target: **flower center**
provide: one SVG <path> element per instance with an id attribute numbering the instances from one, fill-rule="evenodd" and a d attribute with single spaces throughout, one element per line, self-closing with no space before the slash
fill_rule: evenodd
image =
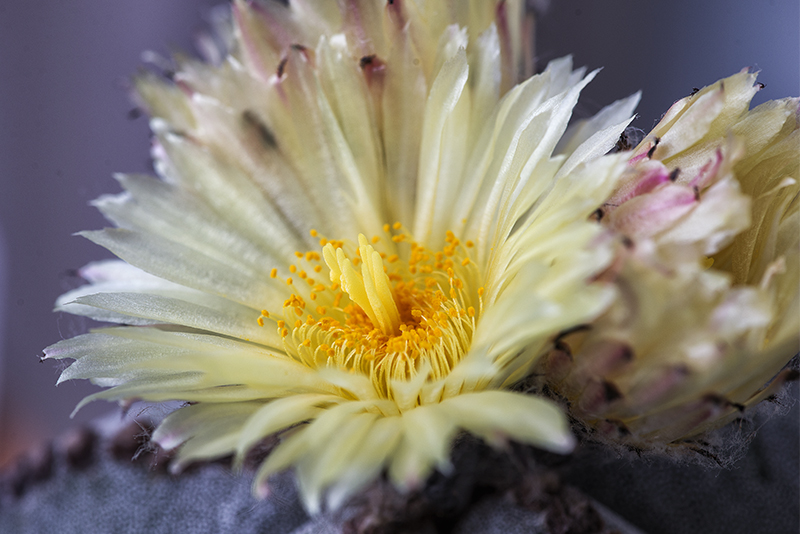
<path id="1" fill-rule="evenodd" d="M 390 281 L 380 255 L 368 242 L 364 234 L 359 234 L 359 252 L 361 259 L 361 273 L 359 274 L 341 248 L 336 248 L 330 243 L 326 244 L 323 251 L 325 261 L 330 269 L 331 282 L 340 284 L 349 297 L 369 318 L 373 326 L 380 329 L 383 335 L 396 336 L 401 323 L 401 319 L 392 290 Z"/>
<path id="2" fill-rule="evenodd" d="M 257 322 L 264 327 L 266 320 L 275 323 L 288 355 L 311 367 L 333 367 L 370 376 L 378 393 L 388 395 L 391 380 L 409 380 L 426 361 L 433 380 L 446 376 L 468 351 L 477 320 L 480 316 L 483 288 L 478 288 L 479 272 L 469 255 L 472 242 L 463 243 L 451 232 L 447 232 L 446 244 L 441 251 L 432 251 L 414 242 L 399 223 L 384 226 L 385 236 L 374 236 L 370 241 L 362 233 L 357 242 L 320 240 L 322 251 L 297 252 L 297 265 L 291 265 L 286 283 L 293 289 L 290 297 L 284 302 L 281 320 L 264 309 Z M 325 265 L 329 271 L 329 282 L 314 279 L 309 273 L 321 273 Z M 271 275 L 275 279 L 279 272 L 273 268 Z M 317 232 L 312 230 L 311 235 L 318 238 Z"/>

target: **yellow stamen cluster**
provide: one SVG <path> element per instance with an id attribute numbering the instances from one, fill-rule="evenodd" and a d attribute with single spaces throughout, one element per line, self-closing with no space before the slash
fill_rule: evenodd
<path id="1" fill-rule="evenodd" d="M 327 240 L 312 229 L 311 237 L 318 237 L 322 252 L 296 252 L 297 262 L 289 267 L 289 271 L 309 283 L 297 285 L 291 277 L 285 280 L 293 291 L 283 304 L 283 320 L 276 320 L 265 309 L 257 320 L 260 326 L 272 320 L 283 340 L 287 354 L 312 367 L 333 367 L 370 376 L 379 394 L 390 395 L 390 380 L 407 380 L 414 376 L 422 361 L 429 362 L 432 379 L 445 377 L 467 352 L 481 307 L 477 268 L 468 255 L 466 246 L 448 230 L 444 249 L 435 252 L 417 244 L 399 223 L 383 225 L 385 236 L 359 236 L 357 245 L 347 241 Z M 330 284 L 312 279 L 306 273 L 323 271 L 323 260 L 330 272 Z M 274 268 L 270 276 L 277 278 Z"/>

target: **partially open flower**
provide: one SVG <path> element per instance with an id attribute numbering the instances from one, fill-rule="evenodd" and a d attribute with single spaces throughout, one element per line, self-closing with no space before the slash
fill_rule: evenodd
<path id="1" fill-rule="evenodd" d="M 234 2 L 228 53 L 211 48 L 218 65 L 181 59 L 171 82 L 147 74 L 138 80 L 139 93 L 153 115 L 155 166 L 161 178 L 118 176 L 125 193 L 101 198 L 95 204 L 118 227 L 83 234 L 124 260 L 92 263 L 80 272 L 91 283 L 60 297 L 57 309 L 127 326 L 107 328 L 53 345 L 47 357 L 76 359 L 59 380 L 86 378 L 110 388 L 87 399 L 182 400 L 190 404 L 167 416 L 152 438 L 164 447 L 179 448 L 176 468 L 196 460 L 235 454 L 239 460 L 265 437 L 279 434 L 282 440 L 256 474 L 258 490 L 272 473 L 294 466 L 308 507 L 315 511 L 325 496 L 333 507 L 385 471 L 400 489 L 418 486 L 434 469 L 449 470 L 449 443 L 463 429 L 497 446 L 511 439 L 558 452 L 570 451 L 574 442 L 564 415 L 551 401 L 510 390 L 530 373 L 556 333 L 595 319 L 612 302 L 613 287 L 591 281 L 610 264 L 614 248 L 588 216 L 610 193 L 627 164 L 625 154 L 604 156 L 627 125 L 638 95 L 612 106 L 588 127 L 562 140 L 579 92 L 595 75 L 573 70 L 569 59 L 554 61 L 543 73 L 518 84 L 523 24 L 520 2 L 471 2 L 456 9 L 450 2 L 370 1 L 339 3 L 306 0 L 282 4 Z M 560 141 L 569 148 L 553 156 Z"/>
<path id="2" fill-rule="evenodd" d="M 617 189 L 596 213 L 605 226 L 624 238 L 616 263 L 603 277 L 616 283 L 621 299 L 590 328 L 560 338 L 547 363 L 549 387 L 568 400 L 573 416 L 597 431 L 598 440 L 645 449 L 670 449 L 723 424 L 779 391 L 784 380 L 795 375 L 791 369 L 778 374 L 798 351 L 800 328 L 800 184 L 800 134 L 798 130 L 798 98 L 772 101 L 748 111 L 749 101 L 759 88 L 753 73 L 741 72 L 677 102 L 630 156 L 629 166 Z"/>

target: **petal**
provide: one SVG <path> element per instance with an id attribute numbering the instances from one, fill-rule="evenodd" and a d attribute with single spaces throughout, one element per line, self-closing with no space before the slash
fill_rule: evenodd
<path id="1" fill-rule="evenodd" d="M 233 265 L 224 264 L 184 245 L 155 236 L 124 229 L 107 229 L 100 231 L 82 232 L 81 235 L 106 248 L 125 261 L 149 273 L 175 283 L 235 301 L 247 306 L 257 309 L 270 302 L 280 302 L 285 295 L 285 290 L 275 287 L 267 276 L 255 277 L 252 272 L 239 270 Z"/>
<path id="2" fill-rule="evenodd" d="M 623 124 L 628 125 L 633 118 L 633 113 L 641 98 L 641 92 L 637 92 L 624 99 L 621 99 L 603 108 L 591 118 L 579 120 L 570 125 L 559 142 L 556 152 L 571 155 L 580 146 L 597 134 L 609 128 Z M 599 145 L 607 148 L 600 155 L 606 153 L 614 146 Z M 615 144 L 619 136 L 612 142 Z M 589 143 L 590 147 L 595 144 Z"/>
<path id="3" fill-rule="evenodd" d="M 417 197 L 414 226 L 415 237 L 434 248 L 438 243 L 432 236 L 442 239 L 450 221 L 450 205 L 460 185 L 454 177 L 460 176 L 465 157 L 469 112 L 469 91 L 465 91 L 468 74 L 468 67 L 465 50 L 459 49 L 454 56 L 447 60 L 432 85 L 426 105 L 422 132 Z"/>
<path id="4" fill-rule="evenodd" d="M 490 444 L 498 446 L 504 443 L 506 439 L 511 439 L 551 451 L 563 454 L 571 452 L 575 445 L 575 440 L 571 433 L 566 417 L 560 409 L 550 401 L 534 396 L 504 391 L 487 390 L 480 392 L 465 394 L 445 400 L 441 405 L 441 409 L 446 412 L 453 422 L 468 431 L 481 437 Z"/>
<path id="5" fill-rule="evenodd" d="M 457 429 L 457 422 L 450 417 L 441 405 L 421 406 L 404 413 L 401 419 L 403 427 L 403 439 L 389 465 L 388 475 L 395 485 L 402 490 L 418 488 L 424 483 L 434 468 L 446 473 L 452 468 L 449 460 L 450 444 Z"/>
<path id="6" fill-rule="evenodd" d="M 226 456 L 233 452 L 242 424 L 259 407 L 260 403 L 239 403 L 218 404 L 206 403 L 183 407 L 173 412 L 165 418 L 155 431 L 151 439 L 165 449 L 170 450 L 183 444 L 170 468 L 171 472 L 179 472 L 186 466 L 196 460 L 206 460 Z"/>

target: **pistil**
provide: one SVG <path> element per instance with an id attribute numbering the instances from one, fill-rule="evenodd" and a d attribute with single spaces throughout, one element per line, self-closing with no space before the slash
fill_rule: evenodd
<path id="1" fill-rule="evenodd" d="M 338 283 L 354 303 L 358 305 L 367 315 L 375 327 L 380 329 L 385 335 L 392 336 L 398 334 L 401 321 L 399 312 L 392 293 L 390 281 L 385 269 L 381 256 L 369 243 L 364 235 L 360 234 L 358 238 L 361 261 L 361 274 L 357 272 L 352 263 L 346 256 L 341 248 L 335 248 L 329 243 L 323 249 L 323 257 L 330 270 L 330 279 L 332 283 Z"/>

